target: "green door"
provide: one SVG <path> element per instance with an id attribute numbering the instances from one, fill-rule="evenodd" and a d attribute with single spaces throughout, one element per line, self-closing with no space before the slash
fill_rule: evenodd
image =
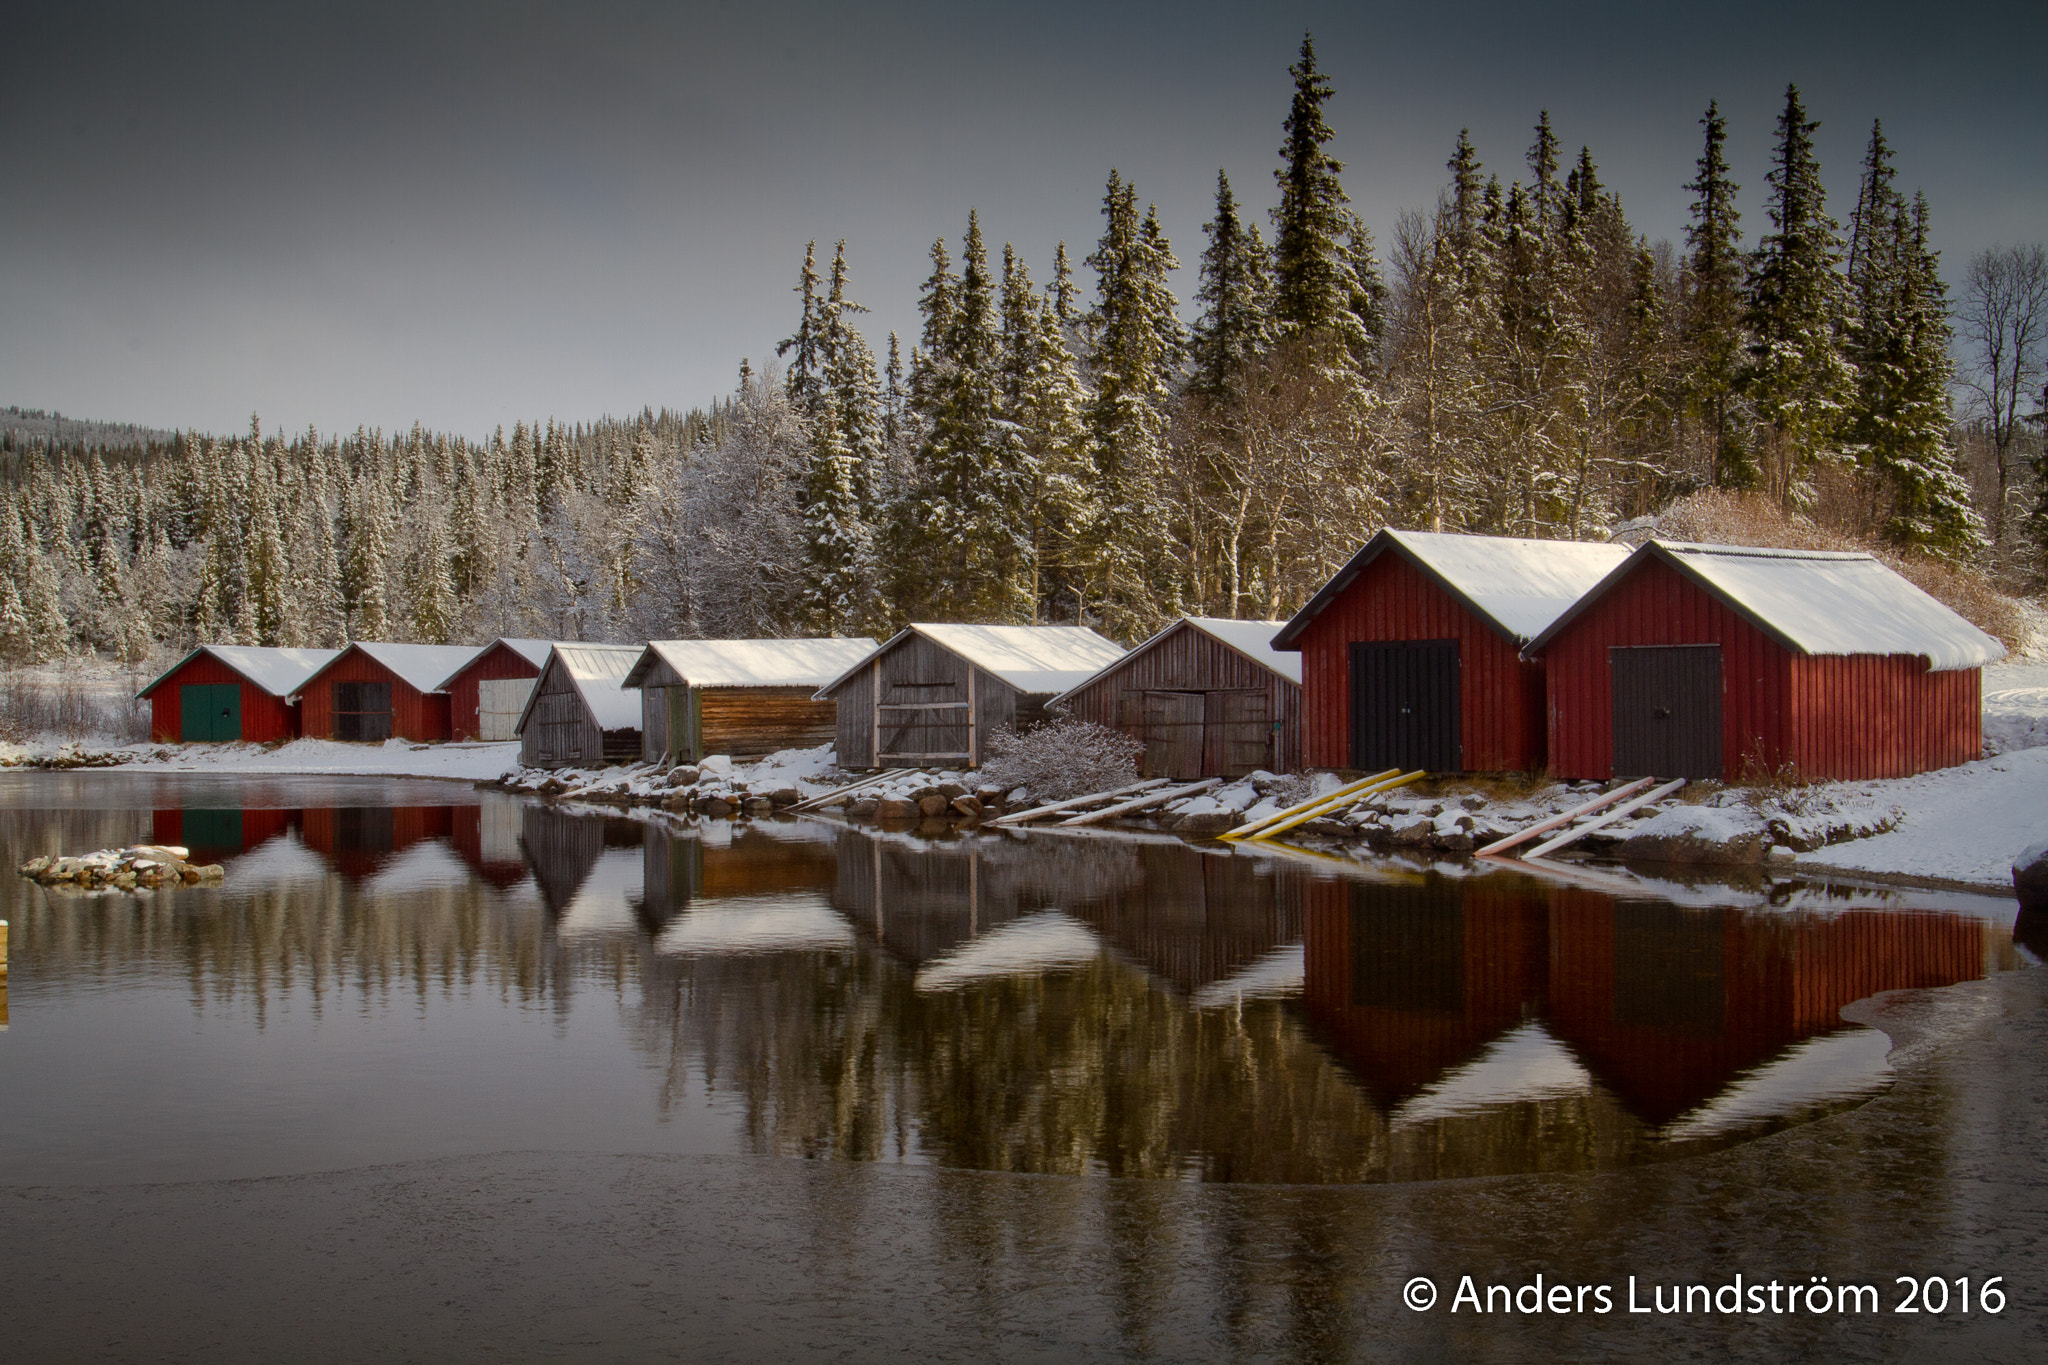
<path id="1" fill-rule="evenodd" d="M 181 741 L 188 742 L 238 741 L 242 738 L 241 700 L 240 686 L 235 684 L 192 684 L 180 688 Z"/>

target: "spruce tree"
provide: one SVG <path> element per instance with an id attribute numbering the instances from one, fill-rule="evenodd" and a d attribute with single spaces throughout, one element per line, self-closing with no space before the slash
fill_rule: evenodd
<path id="1" fill-rule="evenodd" d="M 1334 90 L 1316 64 L 1312 38 L 1305 36 L 1298 61 L 1289 67 L 1295 86 L 1280 153 L 1282 164 L 1274 173 L 1282 197 L 1271 213 L 1274 225 L 1272 318 L 1283 335 L 1334 340 L 1360 369 L 1371 366 L 1381 331 L 1377 318 L 1359 308 L 1381 292 L 1369 236 L 1350 209 L 1340 178 L 1344 167 L 1326 148 L 1334 138 L 1323 111 Z"/>
<path id="2" fill-rule="evenodd" d="M 848 318 L 866 310 L 849 296 L 844 239 L 838 242 L 820 317 L 823 361 L 822 402 L 810 424 L 811 448 L 804 478 L 803 575 L 804 612 L 814 628 L 836 636 L 878 624 L 879 612 L 875 593 L 874 486 L 884 455 L 883 415 L 872 353 Z"/>
<path id="3" fill-rule="evenodd" d="M 1744 267 L 1735 197 L 1739 188 L 1730 178 L 1725 154 L 1726 124 L 1712 100 L 1704 117 L 1705 143 L 1694 180 L 1684 187 L 1695 195 L 1686 232 L 1687 244 L 1679 334 L 1686 358 L 1683 388 L 1688 409 L 1704 429 L 1710 448 L 1709 470 L 1712 481 L 1737 487 L 1752 487 L 1760 476 L 1753 455 L 1732 418 L 1731 408 L 1740 376 L 1743 352 Z"/>
<path id="4" fill-rule="evenodd" d="M 1765 488 L 1790 511 L 1810 500 L 1813 468 L 1837 447 L 1855 379 L 1842 351 L 1842 336 L 1847 318 L 1842 278 L 1837 269 L 1843 252 L 1837 225 L 1829 216 L 1811 135 L 1820 124 L 1808 120 L 1796 86 L 1788 86 L 1785 107 L 1778 122 L 1779 140 L 1769 175 L 1771 232 L 1762 239 L 1748 274 L 1745 322 L 1750 338 L 1742 385 L 1766 426 Z"/>
<path id="5" fill-rule="evenodd" d="M 1200 264 L 1200 284 L 1196 296 L 1204 309 L 1191 334 L 1189 390 L 1212 401 L 1223 400 L 1238 372 L 1271 345 L 1271 291 L 1265 246 L 1254 226 L 1241 221 L 1226 173 L 1218 171 L 1215 216 L 1204 228 L 1208 240 Z"/>
<path id="6" fill-rule="evenodd" d="M 815 411 L 821 399 L 823 389 L 821 343 L 821 305 L 818 296 L 819 279 L 815 259 L 815 240 L 807 243 L 799 283 L 793 290 L 800 293 L 802 304 L 798 330 L 794 335 L 778 343 L 777 356 L 792 356 L 785 374 L 787 392 L 794 407 L 807 415 Z"/>

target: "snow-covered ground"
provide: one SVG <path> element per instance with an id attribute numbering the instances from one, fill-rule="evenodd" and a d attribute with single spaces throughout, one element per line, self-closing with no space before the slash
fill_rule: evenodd
<path id="1" fill-rule="evenodd" d="M 250 744 L 139 745 L 116 750 L 128 759 L 116 768 L 162 772 L 242 773 L 268 775 L 301 774 L 431 777 L 473 781 L 493 780 L 517 767 L 518 743 L 416 745 L 395 739 L 380 745 L 301 739 L 274 748 Z"/>
<path id="2" fill-rule="evenodd" d="M 1985 668 L 1983 680 L 1983 728 L 1986 753 L 1996 755 L 2048 745 L 2048 656 L 2021 656 Z"/>
<path id="3" fill-rule="evenodd" d="M 2048 836 L 2048 747 L 2038 746 L 1907 779 L 1829 784 L 1820 790 L 1839 810 L 1900 813 L 1896 826 L 1890 831 L 1798 855 L 1799 867 L 1926 879 L 2010 890 L 2013 859 L 2027 847 Z"/>

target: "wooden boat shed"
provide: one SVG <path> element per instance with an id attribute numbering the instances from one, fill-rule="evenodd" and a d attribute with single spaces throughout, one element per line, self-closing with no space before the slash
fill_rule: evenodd
<path id="1" fill-rule="evenodd" d="M 304 682 L 341 652 L 330 648 L 293 648 L 202 644 L 136 694 L 151 705 L 150 740 L 156 743 L 222 742 L 270 743 L 299 737 L 301 717 L 294 695 Z"/>
<path id="2" fill-rule="evenodd" d="M 517 722 L 552 646 L 552 641 L 501 637 L 485 646 L 435 690 L 449 693 L 451 737 L 460 741 L 503 742 L 517 739 Z"/>
<path id="3" fill-rule="evenodd" d="M 643 649 L 636 645 L 561 643 L 554 645 L 518 721 L 522 763 L 530 768 L 595 767 L 639 761 L 641 753 L 640 695 L 621 686 Z"/>
<path id="4" fill-rule="evenodd" d="M 1982 665 L 2004 657 L 2004 646 L 1866 553 L 1765 549 L 1651 540 L 1534 638 L 1526 651 L 1546 664 L 1551 770 L 1560 777 L 1603 779 L 1615 775 L 1734 780 L 1792 769 L 1805 778 L 1862 779 L 1904 776 L 1974 760 L 1981 752 Z"/>
<path id="5" fill-rule="evenodd" d="M 779 640 L 678 640 L 649 642 L 624 678 L 623 687 L 640 690 L 642 758 L 650 762 L 698 762 L 711 753 L 754 758 L 784 749 L 819 746 L 835 739 L 836 703 L 816 698 L 817 690 L 873 654 L 879 645 L 870 637 Z"/>
<path id="6" fill-rule="evenodd" d="M 936 624 L 912 624 L 818 692 L 817 699 L 837 703 L 836 741 L 839 764 L 851 768 L 944 766 L 978 767 L 995 730 L 1022 729 L 1042 721 L 1050 698 L 1080 684 L 1124 654 L 1124 649 L 1085 627 Z"/>
<path id="7" fill-rule="evenodd" d="M 1242 776 L 1260 768 L 1285 773 L 1301 767 L 1301 654 L 1271 647 L 1284 622 L 1183 617 L 1073 689 L 1054 697 L 1049 705 L 1075 717 L 1113 728 L 1144 743 L 1143 775 L 1181 779 Z"/>
<path id="8" fill-rule="evenodd" d="M 1493 772 L 1541 770 L 1547 758 L 1542 664 L 1522 657 L 1523 648 L 1629 556 L 1624 546 L 1385 529 L 1377 533 L 1273 638 L 1272 648 L 1301 651 L 1303 697 L 1303 761 L 1308 767 Z"/>
<path id="9" fill-rule="evenodd" d="M 302 683 L 297 692 L 305 736 L 346 741 L 379 742 L 396 737 L 417 742 L 443 742 L 450 738 L 450 699 L 440 684 L 475 655 L 476 647 L 356 641 Z"/>

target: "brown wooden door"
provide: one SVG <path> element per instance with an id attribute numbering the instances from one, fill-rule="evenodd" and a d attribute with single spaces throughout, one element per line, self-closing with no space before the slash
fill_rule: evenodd
<path id="1" fill-rule="evenodd" d="M 1185 780 L 1202 776 L 1206 699 L 1201 692 L 1149 691 L 1145 694 L 1144 755 L 1144 776 Z"/>
<path id="2" fill-rule="evenodd" d="M 1614 775 L 1718 780 L 1723 776 L 1722 717 L 1722 663 L 1719 645 L 1610 648 Z"/>
<path id="3" fill-rule="evenodd" d="M 1232 690 L 1207 692 L 1202 776 L 1238 777 L 1273 765 L 1274 733 L 1269 694 L 1262 690 Z"/>

